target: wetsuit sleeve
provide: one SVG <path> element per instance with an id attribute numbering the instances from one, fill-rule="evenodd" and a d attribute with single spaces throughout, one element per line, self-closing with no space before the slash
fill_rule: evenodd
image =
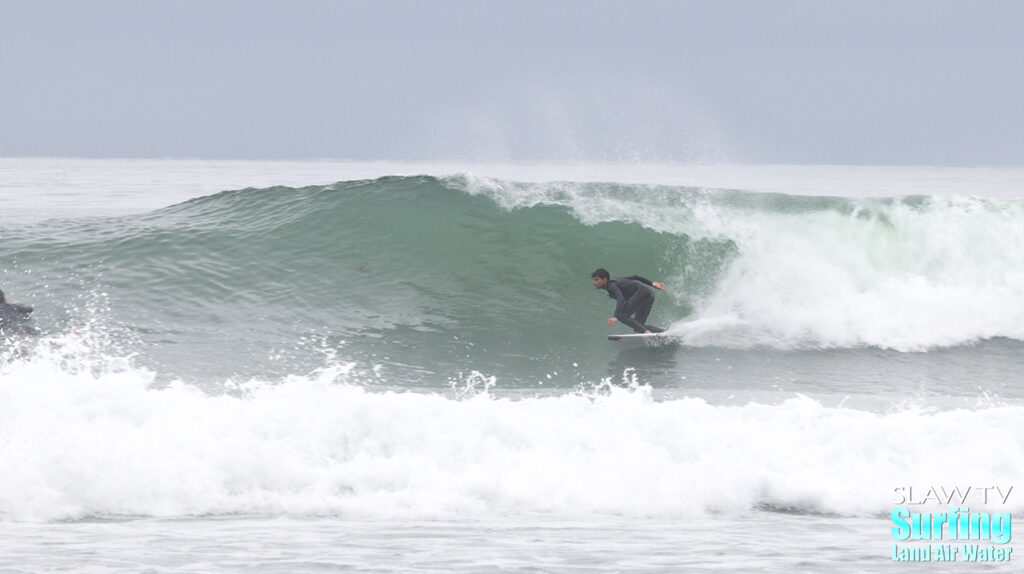
<path id="1" fill-rule="evenodd" d="M 632 276 L 628 278 L 631 279 L 641 282 L 649 286 L 653 286 L 653 283 L 649 280 L 641 276 L 635 275 Z"/>
<path id="2" fill-rule="evenodd" d="M 610 297 L 616 299 L 617 303 L 613 316 L 618 317 L 624 312 L 626 305 L 626 300 L 617 284 L 613 282 L 608 282 L 607 289 Z"/>
<path id="3" fill-rule="evenodd" d="M 27 314 L 32 312 L 34 308 L 30 305 L 28 305 L 17 303 L 11 304 L 14 309 L 22 314 Z"/>

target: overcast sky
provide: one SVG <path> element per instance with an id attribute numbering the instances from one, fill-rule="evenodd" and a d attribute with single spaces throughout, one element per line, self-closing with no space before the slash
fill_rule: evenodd
<path id="1" fill-rule="evenodd" d="M 673 2 L 537 1 L 72 1 L 0 0 L 0 156 L 397 159 L 401 160 L 730 162 L 989 165 L 1024 165 L 1024 1 L 677 1 Z"/>

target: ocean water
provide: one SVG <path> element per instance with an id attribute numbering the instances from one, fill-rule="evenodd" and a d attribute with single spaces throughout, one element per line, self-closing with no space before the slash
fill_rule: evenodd
<path id="1" fill-rule="evenodd" d="M 918 513 L 951 513 L 953 488 L 969 512 L 1019 517 L 1024 501 L 1024 169 L 800 166 L 516 165 L 43 159 L 0 159 L 0 284 L 9 299 L 32 303 L 40 340 L 6 340 L 0 354 L 0 572 L 299 572 L 347 570 L 569 572 L 699 571 L 832 572 L 1017 571 L 1023 556 L 990 563 L 894 561 L 898 549 L 950 544 L 1016 550 L 1018 540 L 958 539 L 951 529 L 905 541 L 893 534 L 897 506 Z M 616 352 L 604 338 L 613 304 L 589 282 L 596 267 L 666 282 L 649 321 L 667 329 L 675 345 Z"/>

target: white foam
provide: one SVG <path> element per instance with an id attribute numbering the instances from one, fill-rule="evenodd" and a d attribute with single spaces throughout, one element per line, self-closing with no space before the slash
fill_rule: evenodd
<path id="1" fill-rule="evenodd" d="M 342 366 L 272 384 L 252 382 L 240 393 L 209 395 L 183 383 L 152 389 L 152 374 L 113 359 L 106 368 L 67 368 L 46 355 L 6 364 L 0 375 L 0 519 L 41 521 L 115 515 L 172 516 L 248 513 L 423 518 L 546 512 L 572 516 L 605 513 L 629 516 L 689 517 L 709 512 L 744 513 L 761 504 L 851 515 L 883 513 L 891 509 L 893 488 L 908 484 L 1010 484 L 1024 474 L 1024 439 L 1018 423 L 1024 410 L 1016 406 L 935 412 L 905 409 L 883 414 L 827 406 L 798 395 L 778 405 L 713 406 L 700 399 L 652 400 L 648 387 L 515 400 L 497 398 L 485 392 L 459 399 L 435 394 L 372 392 L 351 380 L 352 371 Z"/>
<path id="2" fill-rule="evenodd" d="M 738 246 L 738 257 L 701 310 L 699 318 L 733 317 L 737 323 L 717 332 L 696 333 L 688 339 L 691 344 L 761 344 L 780 347 L 846 347 L 866 345 L 909 351 L 962 344 L 993 337 L 1024 338 L 1024 254 L 1014 246 L 1024 245 L 1024 204 L 938 195 L 919 206 L 902 202 L 871 206 L 873 214 L 865 218 L 861 211 L 845 215 L 830 211 L 787 215 L 733 211 L 704 218 L 710 230 L 735 240 Z"/>

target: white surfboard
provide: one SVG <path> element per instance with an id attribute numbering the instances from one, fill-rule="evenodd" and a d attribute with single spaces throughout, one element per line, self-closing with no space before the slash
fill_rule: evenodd
<path id="1" fill-rule="evenodd" d="M 679 341 L 663 333 L 631 333 L 633 334 L 611 335 L 606 336 L 610 343 L 616 348 L 621 350 L 637 348 L 652 347 L 663 347 L 675 344 Z"/>

